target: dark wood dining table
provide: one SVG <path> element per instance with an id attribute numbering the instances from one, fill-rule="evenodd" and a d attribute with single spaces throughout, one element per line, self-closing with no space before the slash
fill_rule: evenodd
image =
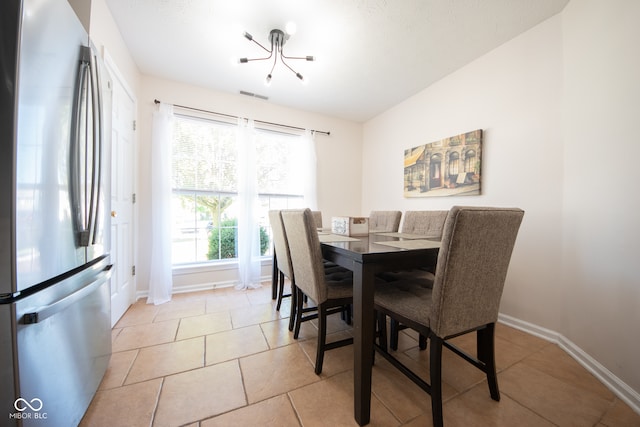
<path id="1" fill-rule="evenodd" d="M 435 266 L 440 243 L 425 236 L 405 235 L 401 233 L 372 233 L 367 236 L 347 238 L 320 232 L 320 238 L 323 257 L 353 272 L 353 316 L 354 350 L 354 418 L 359 425 L 367 425 L 370 421 L 371 393 L 374 335 L 374 318 L 373 314 L 374 294 L 374 278 L 377 273 L 411 268 Z"/>

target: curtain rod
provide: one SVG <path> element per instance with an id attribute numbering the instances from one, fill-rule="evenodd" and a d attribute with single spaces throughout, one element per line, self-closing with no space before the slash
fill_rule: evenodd
<path id="1" fill-rule="evenodd" d="M 172 104 L 173 106 L 185 109 L 207 113 L 237 119 L 242 117 L 211 111 L 177 104 Z M 258 120 L 254 120 L 254 122 L 264 124 L 293 129 L 300 130 L 307 130 L 304 128 L 282 124 L 265 121 Z M 311 132 L 323 134 L 330 136 L 330 131 L 323 131 L 311 130 Z M 153 99 L 155 104 L 159 104 L 161 101 L 157 99 Z"/>

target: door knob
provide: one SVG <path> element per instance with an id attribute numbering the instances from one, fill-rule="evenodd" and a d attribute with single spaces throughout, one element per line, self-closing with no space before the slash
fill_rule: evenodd
<path id="1" fill-rule="evenodd" d="M 115 211 L 111 211 L 111 217 L 115 218 L 116 216 L 117 218 L 117 212 Z"/>

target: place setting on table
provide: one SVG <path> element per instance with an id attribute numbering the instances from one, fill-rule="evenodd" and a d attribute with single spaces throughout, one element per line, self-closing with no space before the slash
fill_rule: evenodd
<path id="1" fill-rule="evenodd" d="M 381 245 L 398 249 L 410 250 L 423 249 L 435 249 L 440 247 L 439 236 L 432 236 L 421 234 L 398 232 L 369 232 L 368 217 L 332 217 L 332 224 L 331 228 L 324 228 L 318 229 L 318 235 L 320 243 L 332 244 L 342 242 L 361 242 L 366 243 L 370 246 L 375 245 Z M 370 250 L 377 252 L 383 251 L 384 248 L 370 248 Z M 357 249 L 354 245 L 353 250 Z M 362 248 L 357 250 L 361 252 Z"/>

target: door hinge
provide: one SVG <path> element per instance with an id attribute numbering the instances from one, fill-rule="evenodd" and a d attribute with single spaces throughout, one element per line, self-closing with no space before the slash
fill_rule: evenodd
<path id="1" fill-rule="evenodd" d="M 132 128 L 135 132 L 137 125 L 137 121 L 135 120 L 133 120 L 132 124 Z"/>
<path id="2" fill-rule="evenodd" d="M 135 204 L 136 202 L 136 193 L 133 193 L 132 196 L 132 203 Z"/>
<path id="3" fill-rule="evenodd" d="M 135 276 L 136 274 L 136 269 L 135 265 L 133 266 L 132 267 L 132 274 L 130 275 Z"/>

